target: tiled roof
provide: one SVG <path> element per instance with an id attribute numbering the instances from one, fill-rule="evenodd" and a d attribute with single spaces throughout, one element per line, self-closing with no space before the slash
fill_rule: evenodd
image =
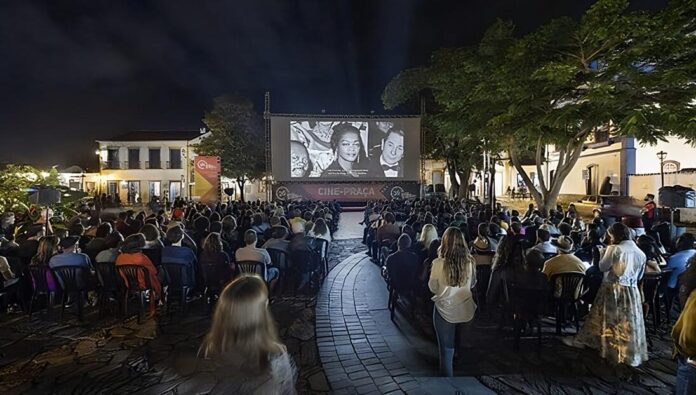
<path id="1" fill-rule="evenodd" d="M 188 141 L 196 138 L 200 136 L 201 132 L 197 130 L 175 131 L 167 131 L 158 130 L 154 131 L 132 131 L 107 139 L 103 139 L 99 141 Z"/>

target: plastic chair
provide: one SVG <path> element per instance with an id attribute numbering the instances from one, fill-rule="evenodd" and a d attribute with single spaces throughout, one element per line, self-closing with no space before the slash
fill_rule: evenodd
<path id="1" fill-rule="evenodd" d="M 323 269 L 323 277 L 326 277 L 329 271 L 328 260 L 329 243 L 327 240 L 319 238 L 315 238 L 314 243 L 314 248 L 319 254 L 321 261 Z"/>
<path id="2" fill-rule="evenodd" d="M 511 303 L 511 308 L 513 316 L 514 338 L 514 349 L 519 350 L 520 339 L 526 323 L 530 323 L 531 325 L 535 325 L 537 330 L 538 346 L 540 346 L 542 341 L 541 320 L 546 300 L 548 295 L 546 290 L 522 288 L 513 283 L 510 285 L 508 290 Z"/>
<path id="3" fill-rule="evenodd" d="M 283 290 L 283 286 L 286 281 L 285 277 L 288 275 L 289 269 L 289 260 L 287 252 L 283 250 L 272 248 L 267 248 L 266 250 L 269 254 L 273 263 L 273 265 L 279 269 L 280 273 L 278 286 L 281 291 Z"/>
<path id="4" fill-rule="evenodd" d="M 309 280 L 309 287 L 312 291 L 316 286 L 314 279 L 316 272 L 321 264 L 319 254 L 314 250 L 298 250 L 290 253 L 290 258 L 293 265 L 293 269 L 294 273 L 298 274 L 300 278 L 303 276 L 308 276 Z M 294 284 L 293 293 L 295 294 L 300 284 Z"/>
<path id="5" fill-rule="evenodd" d="M 657 328 L 661 325 L 659 304 L 657 303 L 658 299 L 658 289 L 662 281 L 662 273 L 647 273 L 641 281 L 642 290 L 643 292 L 644 302 L 648 308 L 644 310 L 644 316 L 646 319 L 649 314 L 652 314 L 653 326 L 653 333 L 657 333 Z"/>
<path id="6" fill-rule="evenodd" d="M 562 325 L 565 321 L 565 315 L 567 307 L 571 308 L 575 323 L 576 331 L 579 331 L 579 321 L 578 304 L 579 300 L 582 295 L 582 288 L 585 275 L 581 273 L 559 273 L 551 276 L 549 283 L 553 293 L 556 306 L 556 334 L 560 335 L 562 332 Z M 555 290 L 560 286 L 560 296 L 556 296 Z"/>
<path id="7" fill-rule="evenodd" d="M 55 291 L 50 290 L 48 285 L 47 276 L 52 276 L 53 274 L 47 266 L 30 266 L 29 270 L 33 285 L 33 289 L 31 299 L 29 303 L 29 316 L 31 316 L 33 312 L 34 302 L 36 301 L 37 297 L 45 295 L 47 299 L 47 312 L 49 319 L 52 315 L 52 309 L 54 305 L 55 295 Z"/>
<path id="8" fill-rule="evenodd" d="M 98 293 L 98 303 L 100 307 L 100 313 L 106 313 L 106 306 L 110 298 L 114 297 L 119 305 L 119 311 L 121 311 L 121 305 L 120 307 L 121 300 L 119 296 L 120 290 L 122 288 L 119 284 L 119 280 L 117 275 L 115 263 L 109 262 L 98 262 L 96 266 L 97 279 L 99 284 Z"/>
<path id="9" fill-rule="evenodd" d="M 173 297 L 179 301 L 183 313 L 186 314 L 188 307 L 188 302 L 187 297 L 190 289 L 189 285 L 184 282 L 184 272 L 189 269 L 184 265 L 176 263 L 168 263 L 164 262 L 162 266 L 166 279 L 167 286 L 165 292 L 167 313 L 169 313 Z"/>
<path id="10" fill-rule="evenodd" d="M 212 312 L 212 309 L 214 298 L 220 295 L 221 291 L 230 280 L 232 276 L 231 269 L 227 264 L 203 264 L 201 267 L 204 289 L 204 296 L 209 308 L 209 312 Z"/>
<path id="11" fill-rule="evenodd" d="M 138 313 L 138 324 L 142 323 L 142 317 L 145 312 L 145 298 L 147 291 L 152 292 L 152 287 L 148 271 L 145 267 L 138 265 L 118 265 L 116 268 L 123 281 L 123 285 L 125 288 L 123 295 L 123 313 L 124 319 L 128 317 L 127 308 L 128 310 L 128 296 L 132 294 L 138 298 L 140 306 L 140 309 Z M 144 286 L 140 286 L 141 283 L 140 278 Z"/>
<path id="12" fill-rule="evenodd" d="M 265 280 L 266 266 L 264 262 L 254 261 L 237 261 L 236 264 L 239 269 L 240 273 L 248 273 L 257 274 L 261 276 Z"/>
<path id="13" fill-rule="evenodd" d="M 62 320 L 66 304 L 66 299 L 69 294 L 73 294 L 77 296 L 77 306 L 78 318 L 81 322 L 83 318 L 83 306 L 88 288 L 88 283 L 86 275 L 86 268 L 79 266 L 63 266 L 52 269 L 57 281 L 62 289 L 61 306 L 60 319 Z"/>

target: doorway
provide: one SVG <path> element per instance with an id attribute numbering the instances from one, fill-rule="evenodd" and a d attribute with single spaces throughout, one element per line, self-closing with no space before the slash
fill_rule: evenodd
<path id="1" fill-rule="evenodd" d="M 128 191 L 128 202 L 129 204 L 133 204 L 137 203 L 139 198 L 140 198 L 140 181 L 128 181 L 127 185 Z"/>
<path id="2" fill-rule="evenodd" d="M 598 164 L 592 164 L 587 166 L 586 171 L 587 171 L 586 182 L 586 195 L 597 195 L 599 190 L 598 175 Z"/>

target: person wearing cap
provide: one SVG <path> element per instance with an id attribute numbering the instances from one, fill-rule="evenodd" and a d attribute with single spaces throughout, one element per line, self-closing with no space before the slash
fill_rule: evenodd
<path id="1" fill-rule="evenodd" d="M 567 236 L 560 236 L 556 242 L 558 253 L 558 255 L 547 260 L 544 264 L 542 271 L 549 279 L 554 275 L 562 273 L 580 273 L 584 274 L 589 266 L 583 262 L 576 256 L 573 253 L 573 243 L 571 238 Z M 556 286 L 555 293 L 560 297 L 560 288 Z"/>
<path id="2" fill-rule="evenodd" d="M 644 200 L 646 202 L 641 210 L 643 226 L 643 228 L 647 231 L 651 229 L 655 219 L 655 211 L 657 207 L 656 203 L 654 202 L 655 194 L 647 194 Z"/>
<path id="3" fill-rule="evenodd" d="M 75 266 L 82 267 L 91 271 L 93 271 L 92 264 L 87 254 L 81 253 L 78 245 L 80 238 L 79 236 L 69 236 L 59 241 L 59 246 L 61 250 L 61 253 L 54 255 L 49 262 L 49 267 L 53 269 L 66 266 Z"/>

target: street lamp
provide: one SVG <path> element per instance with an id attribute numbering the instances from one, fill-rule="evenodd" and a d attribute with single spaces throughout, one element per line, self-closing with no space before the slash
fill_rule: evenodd
<path id="1" fill-rule="evenodd" d="M 660 167 L 661 183 L 661 187 L 664 187 L 664 159 L 666 158 L 667 154 L 666 152 L 662 151 L 661 151 L 657 153 L 657 155 L 660 161 Z"/>

